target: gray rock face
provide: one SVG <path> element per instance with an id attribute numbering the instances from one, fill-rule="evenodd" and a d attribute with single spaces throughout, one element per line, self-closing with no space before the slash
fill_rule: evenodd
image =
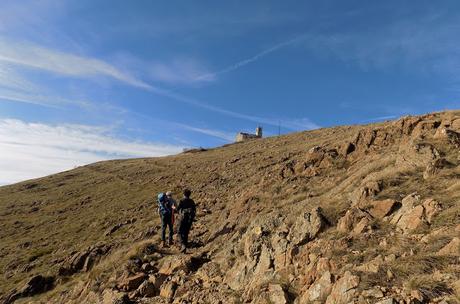
<path id="1" fill-rule="evenodd" d="M 299 216 L 291 229 L 288 239 L 290 240 L 293 245 L 301 245 L 312 240 L 327 226 L 327 222 L 322 214 L 321 208 L 317 207 L 308 212 L 303 213 Z"/>

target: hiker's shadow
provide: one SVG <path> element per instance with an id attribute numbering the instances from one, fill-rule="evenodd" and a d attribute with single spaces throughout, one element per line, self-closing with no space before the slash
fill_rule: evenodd
<path id="1" fill-rule="evenodd" d="M 189 248 L 199 248 L 204 246 L 204 243 L 202 241 L 198 240 L 199 241 L 190 241 L 188 245 Z"/>

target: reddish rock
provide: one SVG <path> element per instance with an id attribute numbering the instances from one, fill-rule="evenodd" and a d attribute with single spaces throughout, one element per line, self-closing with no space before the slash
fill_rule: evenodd
<path id="1" fill-rule="evenodd" d="M 349 232 L 353 232 L 353 234 L 358 234 L 362 233 L 366 231 L 371 220 L 371 216 L 357 208 L 353 208 L 348 210 L 347 210 L 346 214 L 341 218 L 339 220 L 337 226 L 338 231 L 347 233 Z"/>
<path id="2" fill-rule="evenodd" d="M 324 302 L 331 292 L 332 288 L 332 277 L 331 272 L 327 271 L 322 274 L 320 279 L 318 280 L 311 286 L 309 288 L 301 298 L 301 303 L 304 303 L 317 301 Z"/>
<path id="3" fill-rule="evenodd" d="M 434 217 L 442 211 L 442 207 L 440 203 L 433 199 L 426 199 L 422 204 L 425 210 L 425 217 L 427 221 L 427 222 L 431 224 Z"/>
<path id="4" fill-rule="evenodd" d="M 437 253 L 438 255 L 447 256 L 460 256 L 460 238 L 458 237 L 454 237 L 456 238 L 453 238 L 451 242 L 450 242 L 445 246 Z"/>
<path id="5" fill-rule="evenodd" d="M 160 292 L 160 296 L 167 299 L 172 299 L 174 296 L 175 292 L 177 288 L 177 284 L 175 282 L 169 281 L 167 282 L 165 282 L 161 287 Z"/>
<path id="6" fill-rule="evenodd" d="M 391 199 L 385 199 L 387 200 L 375 201 L 374 201 L 370 203 L 372 207 L 369 211 L 369 212 L 373 217 L 381 219 L 386 216 L 387 216 L 393 212 L 393 211 L 396 207 L 398 203 L 395 200 Z"/>
<path id="7" fill-rule="evenodd" d="M 118 288 L 125 291 L 131 291 L 136 289 L 149 277 L 145 274 L 143 273 L 139 273 L 137 274 L 124 279 L 119 285 L 118 283 Z"/>
<path id="8" fill-rule="evenodd" d="M 348 270 L 333 286 L 332 290 L 325 303 L 328 304 L 346 304 L 351 303 L 357 292 L 356 288 L 359 284 L 360 280 L 358 276 L 352 274 Z"/>
<path id="9" fill-rule="evenodd" d="M 277 304 L 284 304 L 288 303 L 287 301 L 287 297 L 285 292 L 281 286 L 282 285 L 276 284 L 269 284 L 269 295 L 270 303 Z"/>

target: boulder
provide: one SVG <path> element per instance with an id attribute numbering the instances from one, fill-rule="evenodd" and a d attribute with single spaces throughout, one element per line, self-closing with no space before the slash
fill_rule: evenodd
<path id="1" fill-rule="evenodd" d="M 364 217 L 359 220 L 359 221 L 354 227 L 352 231 L 352 234 L 355 235 L 359 235 L 370 230 L 371 230 L 371 221 L 368 217 Z"/>
<path id="2" fill-rule="evenodd" d="M 425 210 L 425 218 L 428 223 L 431 224 L 434 217 L 442 211 L 442 207 L 440 203 L 435 200 L 430 198 L 431 199 L 426 199 L 422 204 Z"/>
<path id="3" fill-rule="evenodd" d="M 160 268 L 159 273 L 167 275 L 170 275 L 179 271 L 180 270 L 184 270 L 182 271 L 188 272 L 191 264 L 191 257 L 187 256 L 181 257 L 175 256 L 171 256 L 166 259 L 164 259 L 163 263 Z"/>
<path id="4" fill-rule="evenodd" d="M 404 198 L 401 202 L 401 207 L 394 215 L 390 222 L 391 224 L 395 225 L 404 232 L 408 232 L 413 230 L 419 227 L 425 222 L 424 213 L 424 207 L 420 203 L 420 196 L 415 193 L 412 193 Z"/>
<path id="5" fill-rule="evenodd" d="M 305 293 L 300 302 L 302 303 L 318 301 L 320 302 L 324 302 L 331 292 L 332 288 L 332 276 L 329 271 L 325 271 L 322 275 L 320 279 L 318 280 L 312 285 L 309 288 Z"/>
<path id="6" fill-rule="evenodd" d="M 351 232 L 354 234 L 358 234 L 362 233 L 368 229 L 368 226 L 372 219 L 370 215 L 357 208 L 352 208 L 347 211 L 345 215 L 339 219 L 337 226 L 338 231 L 346 233 Z"/>
<path id="7" fill-rule="evenodd" d="M 449 129 L 444 127 L 440 127 L 436 132 L 437 133 L 433 136 L 436 138 L 440 138 L 445 139 L 451 144 L 458 148 L 460 148 L 460 133 Z"/>
<path id="8" fill-rule="evenodd" d="M 51 289 L 53 286 L 55 279 L 54 277 L 48 276 L 36 275 L 29 279 L 25 285 L 19 290 L 19 293 L 23 296 L 31 296 Z"/>
<path id="9" fill-rule="evenodd" d="M 457 131 L 460 131 L 460 119 L 456 119 L 452 121 L 451 128 Z"/>
<path id="10" fill-rule="evenodd" d="M 152 282 L 148 281 L 144 281 L 136 290 L 138 295 L 144 297 L 152 297 L 156 295 L 157 291 L 154 284 Z"/>
<path id="11" fill-rule="evenodd" d="M 146 273 L 147 273 L 151 272 L 155 270 L 155 267 L 149 263 L 144 263 L 143 265 L 142 263 L 141 270 Z"/>
<path id="12" fill-rule="evenodd" d="M 426 223 L 431 224 L 433 219 L 438 213 L 442 211 L 442 207 L 440 203 L 433 199 L 427 199 L 420 203 L 420 197 L 415 193 L 407 196 L 401 201 L 402 206 L 394 215 L 390 222 L 395 225 L 404 232 L 412 231 L 420 227 Z"/>
<path id="13" fill-rule="evenodd" d="M 167 276 L 165 275 L 160 274 L 156 274 L 154 275 L 150 275 L 148 279 L 148 281 L 152 283 L 154 285 L 155 289 L 159 290 L 161 286 L 165 280 Z"/>
<path id="14" fill-rule="evenodd" d="M 380 267 L 384 262 L 383 257 L 380 255 L 368 262 L 360 265 L 354 268 L 358 271 L 372 273 L 378 273 Z"/>
<path id="15" fill-rule="evenodd" d="M 437 254 L 443 256 L 460 256 L 460 238 L 458 237 L 454 237 L 451 241 L 440 250 L 439 251 Z"/>
<path id="16" fill-rule="evenodd" d="M 396 304 L 398 303 L 395 299 L 390 297 L 391 298 L 387 298 L 379 301 L 374 304 Z"/>
<path id="17" fill-rule="evenodd" d="M 103 291 L 102 296 L 102 304 L 127 304 L 131 303 L 127 294 L 118 291 L 107 289 Z"/>
<path id="18" fill-rule="evenodd" d="M 432 161 L 427 165 L 423 174 L 423 178 L 426 179 L 428 179 L 433 176 L 439 173 L 439 171 L 448 166 L 449 166 L 449 162 L 444 158 L 439 158 Z"/>
<path id="19" fill-rule="evenodd" d="M 124 279 L 117 285 L 120 290 L 129 291 L 131 291 L 136 289 L 149 277 L 145 274 L 143 273 L 139 273 L 132 276 L 130 276 Z"/>
<path id="20" fill-rule="evenodd" d="M 387 200 L 374 201 L 370 202 L 371 208 L 368 212 L 375 218 L 381 219 L 387 216 L 393 212 L 398 205 L 398 204 L 399 203 L 392 199 L 385 199 Z"/>
<path id="21" fill-rule="evenodd" d="M 365 201 L 370 198 L 374 197 L 376 195 L 382 190 L 381 187 L 381 182 L 375 181 L 368 181 L 363 187 L 359 188 L 355 191 L 353 193 L 351 196 L 352 204 L 353 207 L 359 207 L 361 202 Z"/>
<path id="22" fill-rule="evenodd" d="M 440 153 L 435 147 L 430 144 L 426 143 L 402 142 L 399 148 L 398 155 L 396 159 L 396 166 L 401 167 L 410 168 L 425 167 L 432 161 L 440 158 Z"/>
<path id="23" fill-rule="evenodd" d="M 277 284 L 269 284 L 269 295 L 270 303 L 275 304 L 287 304 L 287 299 L 286 294 L 281 285 Z"/>
<path id="24" fill-rule="evenodd" d="M 348 270 L 333 286 L 330 294 L 327 298 L 325 304 L 346 304 L 350 303 L 355 296 L 357 292 L 356 288 L 359 284 L 360 280 L 358 276 L 354 275 Z"/>
<path id="25" fill-rule="evenodd" d="M 399 221 L 398 220 L 397 227 L 399 228 L 404 232 L 408 232 L 416 229 L 421 226 L 424 222 L 424 207 L 421 205 L 415 207 L 407 213 L 403 215 Z"/>
<path id="26" fill-rule="evenodd" d="M 304 213 L 297 217 L 297 219 L 290 231 L 288 238 L 292 244 L 297 245 L 304 244 L 312 240 L 327 226 L 327 222 L 323 216 L 321 208 L 317 207 L 308 212 Z"/>
<path id="27" fill-rule="evenodd" d="M 102 245 L 91 246 L 84 250 L 79 252 L 74 252 L 67 258 L 64 261 L 61 265 L 57 273 L 62 276 L 68 276 L 81 271 L 86 272 L 90 270 L 93 266 L 100 258 L 102 256 L 108 253 L 110 249 L 110 246 L 102 244 Z"/>
<path id="28" fill-rule="evenodd" d="M 365 298 L 382 298 L 384 295 L 382 291 L 379 288 L 375 287 L 374 288 L 366 290 L 365 290 L 360 294 Z"/>
<path id="29" fill-rule="evenodd" d="M 176 283 L 171 281 L 164 282 L 160 289 L 160 296 L 167 299 L 172 299 L 174 296 L 175 292 L 177 288 L 177 284 Z"/>

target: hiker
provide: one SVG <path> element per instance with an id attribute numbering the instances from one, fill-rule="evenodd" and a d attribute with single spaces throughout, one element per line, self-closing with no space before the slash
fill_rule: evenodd
<path id="1" fill-rule="evenodd" d="M 161 234 L 162 239 L 162 243 L 163 247 L 166 247 L 166 228 L 168 225 L 169 233 L 169 240 L 168 245 L 172 245 L 173 241 L 173 224 L 172 220 L 173 212 L 172 203 L 168 198 L 166 194 L 162 193 L 161 193 L 159 194 L 158 195 L 158 205 L 159 213 L 161 220 L 162 236 Z"/>
<path id="2" fill-rule="evenodd" d="M 179 213 L 179 220 L 180 218 L 179 227 L 179 233 L 181 244 L 181 252 L 185 253 L 186 249 L 188 245 L 188 237 L 196 212 L 196 206 L 194 201 L 190 197 L 191 191 L 187 189 L 183 191 L 184 198 L 180 200 L 179 204 L 177 208 L 177 212 Z"/>
<path id="3" fill-rule="evenodd" d="M 172 208 L 172 223 L 174 228 L 174 225 L 175 219 L 174 214 L 177 207 L 177 204 L 172 195 L 174 194 L 170 191 L 167 191 L 166 194 L 166 196 Z"/>

